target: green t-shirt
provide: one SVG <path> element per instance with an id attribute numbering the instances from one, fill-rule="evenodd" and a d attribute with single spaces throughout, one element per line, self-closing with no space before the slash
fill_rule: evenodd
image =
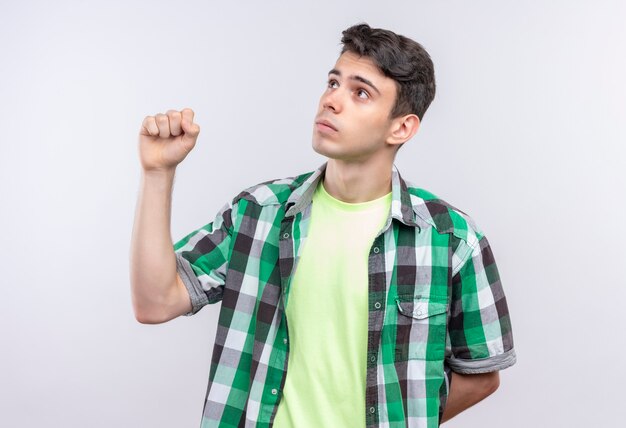
<path id="1" fill-rule="evenodd" d="M 359 203 L 347 203 L 336 199 L 326 192 L 321 179 L 313 195 L 310 228 L 291 284 L 286 311 L 290 348 L 286 380 L 274 423 L 275 428 L 365 427 L 365 392 L 368 327 L 368 256 L 375 237 L 384 225 L 389 214 L 392 193 L 370 201 Z"/>

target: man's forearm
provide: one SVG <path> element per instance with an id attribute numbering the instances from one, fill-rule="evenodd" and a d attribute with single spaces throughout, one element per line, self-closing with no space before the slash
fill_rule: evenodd
<path id="1" fill-rule="evenodd" d="M 175 280 L 176 270 L 175 259 L 170 232 L 170 224 L 172 191 L 174 176 L 174 169 L 166 173 L 142 173 L 141 187 L 138 199 L 131 243 L 131 260 L 130 265 L 132 298 L 136 316 L 139 320 L 148 322 L 152 321 L 153 308 L 162 305 L 161 301 L 171 292 L 171 287 Z"/>
<path id="2" fill-rule="evenodd" d="M 442 418 L 441 423 L 445 422 L 463 411 L 479 402 L 496 391 L 499 385 L 499 371 L 480 374 L 459 374 L 452 371 L 450 392 L 448 396 L 446 406 Z"/>

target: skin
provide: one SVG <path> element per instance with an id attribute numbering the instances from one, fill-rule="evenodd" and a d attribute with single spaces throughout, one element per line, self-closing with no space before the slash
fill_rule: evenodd
<path id="1" fill-rule="evenodd" d="M 170 232 L 171 228 L 171 214 L 172 192 L 176 166 L 182 162 L 195 145 L 200 131 L 199 125 L 194 122 L 194 111 L 187 108 L 180 111 L 172 110 L 144 118 L 139 134 L 139 157 L 142 171 L 140 190 L 138 195 L 130 249 L 130 278 L 132 303 L 136 319 L 141 323 L 152 324 L 166 322 L 191 310 L 191 305 L 188 292 L 176 270 L 176 264 Z"/>
<path id="2" fill-rule="evenodd" d="M 496 391 L 499 386 L 499 371 L 480 374 L 464 374 L 452 373 L 451 382 L 451 386 L 449 394 L 442 418 L 441 423 L 443 423 L 479 402 Z"/>
<path id="3" fill-rule="evenodd" d="M 312 146 L 315 151 L 329 158 L 324 183 L 327 190 L 332 196 L 345 202 L 354 203 L 367 201 L 383 196 L 391 191 L 391 168 L 399 145 L 410 139 L 418 130 L 420 121 L 416 114 L 410 114 L 392 119 L 388 116 L 396 100 L 396 82 L 385 76 L 369 58 L 346 52 L 339 57 L 334 66 L 326 89 L 320 98 L 314 124 Z M 321 127 L 315 123 L 320 120 L 328 120 L 337 130 Z M 374 87 L 355 79 L 354 76 L 358 76 L 372 83 Z"/>
<path id="4" fill-rule="evenodd" d="M 397 88 L 395 81 L 385 76 L 370 58 L 361 56 L 348 51 L 339 57 L 329 75 L 328 86 L 320 98 L 313 129 L 312 146 L 316 152 L 329 158 L 323 184 L 330 195 L 347 203 L 365 202 L 383 196 L 391 191 L 391 170 L 399 145 L 408 141 L 418 130 L 421 120 L 413 113 L 394 118 L 389 117 L 396 100 Z M 441 422 L 448 420 L 492 394 L 499 387 L 499 371 L 489 373 L 468 375 L 452 373 L 451 388 Z M 335 130 L 317 123 L 322 120 L 328 120 Z"/>

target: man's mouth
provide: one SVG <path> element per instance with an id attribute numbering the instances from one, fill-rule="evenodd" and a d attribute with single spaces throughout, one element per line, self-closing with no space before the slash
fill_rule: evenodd
<path id="1" fill-rule="evenodd" d="M 332 132 L 338 132 L 336 126 L 329 121 L 324 119 L 320 120 L 318 120 L 314 123 L 316 123 L 316 128 L 321 131 Z"/>

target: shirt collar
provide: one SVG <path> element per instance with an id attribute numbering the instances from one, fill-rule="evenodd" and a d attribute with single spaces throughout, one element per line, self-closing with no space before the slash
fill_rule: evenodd
<path id="1" fill-rule="evenodd" d="M 401 176 L 395 164 L 392 164 L 392 188 L 391 217 L 396 219 L 408 226 L 420 227 L 416 224 L 415 215 L 411 200 L 411 196 L 408 190 L 406 182 Z M 286 203 L 286 217 L 293 216 L 302 211 L 311 203 L 313 194 L 320 180 L 323 176 L 328 163 L 327 161 L 320 166 L 298 187 L 292 192 Z"/>

